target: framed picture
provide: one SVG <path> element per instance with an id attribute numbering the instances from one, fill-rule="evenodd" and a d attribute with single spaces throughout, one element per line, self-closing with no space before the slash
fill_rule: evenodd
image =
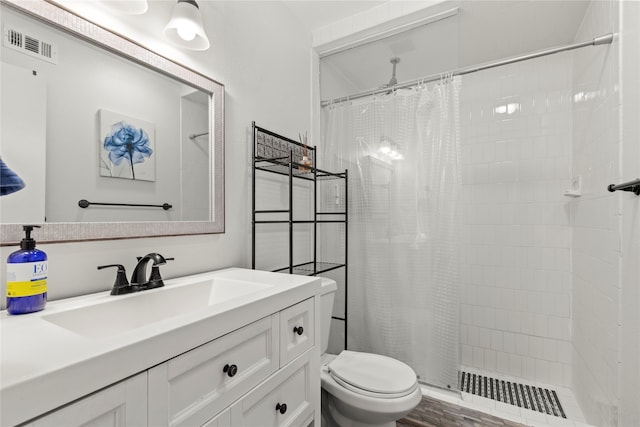
<path id="1" fill-rule="evenodd" d="M 103 109 L 99 109 L 98 113 L 100 154 L 99 163 L 100 176 L 134 180 L 155 181 L 156 177 L 155 164 L 156 149 L 155 144 L 155 128 L 154 124 L 143 120 L 130 117 Z"/>

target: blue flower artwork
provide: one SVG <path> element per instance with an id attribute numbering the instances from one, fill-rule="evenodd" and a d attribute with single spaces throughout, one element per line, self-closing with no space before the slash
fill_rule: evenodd
<path id="1" fill-rule="evenodd" d="M 154 130 L 153 124 L 141 120 L 128 117 L 105 110 L 99 110 L 100 128 L 100 175 L 106 177 L 122 178 L 134 180 L 155 181 L 155 162 L 153 138 Z"/>

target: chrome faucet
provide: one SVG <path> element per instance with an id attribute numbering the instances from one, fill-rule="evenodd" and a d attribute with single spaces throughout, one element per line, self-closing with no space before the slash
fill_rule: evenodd
<path id="1" fill-rule="evenodd" d="M 173 258 L 166 258 L 157 253 L 150 253 L 142 257 L 137 257 L 138 262 L 132 274 L 131 282 L 131 286 L 140 290 L 151 289 L 164 286 L 164 284 L 159 271 L 159 266 L 166 264 L 167 261 L 175 259 Z M 147 264 L 151 261 L 153 261 L 151 272 L 148 281 L 146 277 L 146 270 Z"/>

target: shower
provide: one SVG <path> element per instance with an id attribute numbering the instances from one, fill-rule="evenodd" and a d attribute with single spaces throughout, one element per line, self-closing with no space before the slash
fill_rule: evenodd
<path id="1" fill-rule="evenodd" d="M 605 185 L 626 180 L 611 177 L 611 170 L 598 169 L 599 177 L 610 176 L 603 188 L 594 187 L 595 177 L 590 178 L 591 193 L 572 198 L 564 196 L 578 174 L 591 174 L 604 156 L 595 134 L 605 139 L 614 154 L 618 148 L 596 126 L 617 129 L 616 114 L 600 117 L 593 111 L 607 102 L 617 106 L 615 76 L 597 77 L 616 60 L 613 26 L 605 23 L 595 30 L 579 22 L 604 15 L 602 2 L 590 2 L 591 8 L 578 4 L 570 38 L 533 49 L 523 49 L 504 56 L 467 62 L 460 48 L 425 54 L 431 63 L 460 63 L 437 72 L 415 74 L 410 54 L 385 40 L 372 63 L 392 51 L 390 82 L 386 66 L 374 71 L 362 56 L 349 64 L 348 51 L 327 57 L 321 77 L 343 65 L 353 71 L 362 65 L 364 86 L 338 94 L 337 85 L 321 89 L 323 96 L 321 162 L 335 168 L 349 167 L 353 184 L 350 227 L 349 349 L 388 354 L 410 364 L 427 385 L 467 392 L 474 387 L 487 391 L 486 398 L 550 416 L 592 421 L 599 425 L 615 425 L 616 398 L 613 392 L 618 376 L 614 363 L 605 367 L 595 364 L 618 351 L 613 339 L 607 349 L 593 345 L 595 337 L 618 337 L 615 323 L 607 329 L 588 314 L 591 309 L 606 314 L 589 299 L 603 288 L 593 263 L 599 257 L 617 259 L 615 253 L 600 255 L 601 247 L 579 247 L 602 231 L 603 224 L 584 224 L 582 216 L 595 201 L 612 201 Z M 394 160 L 379 154 L 389 150 L 388 140 L 402 147 L 403 158 Z M 444 44 L 446 37 L 420 35 L 420 43 Z M 472 37 L 457 29 L 463 47 Z M 556 7 L 542 2 L 526 3 L 542 9 Z M 396 76 L 400 55 L 403 65 L 401 82 Z M 439 23 L 458 28 L 456 17 Z M 523 27 L 530 19 L 531 9 L 522 16 Z M 612 225 L 610 238 L 615 241 L 617 228 Z M 618 164 L 613 153 L 609 164 Z"/>

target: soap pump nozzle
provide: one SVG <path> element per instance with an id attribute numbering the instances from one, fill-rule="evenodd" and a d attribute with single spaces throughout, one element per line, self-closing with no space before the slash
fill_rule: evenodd
<path id="1" fill-rule="evenodd" d="M 23 229 L 25 232 L 25 237 L 21 240 L 20 245 L 21 250 L 31 250 L 35 249 L 36 245 L 36 241 L 31 237 L 31 233 L 34 228 L 41 228 L 37 225 L 23 225 Z"/>

